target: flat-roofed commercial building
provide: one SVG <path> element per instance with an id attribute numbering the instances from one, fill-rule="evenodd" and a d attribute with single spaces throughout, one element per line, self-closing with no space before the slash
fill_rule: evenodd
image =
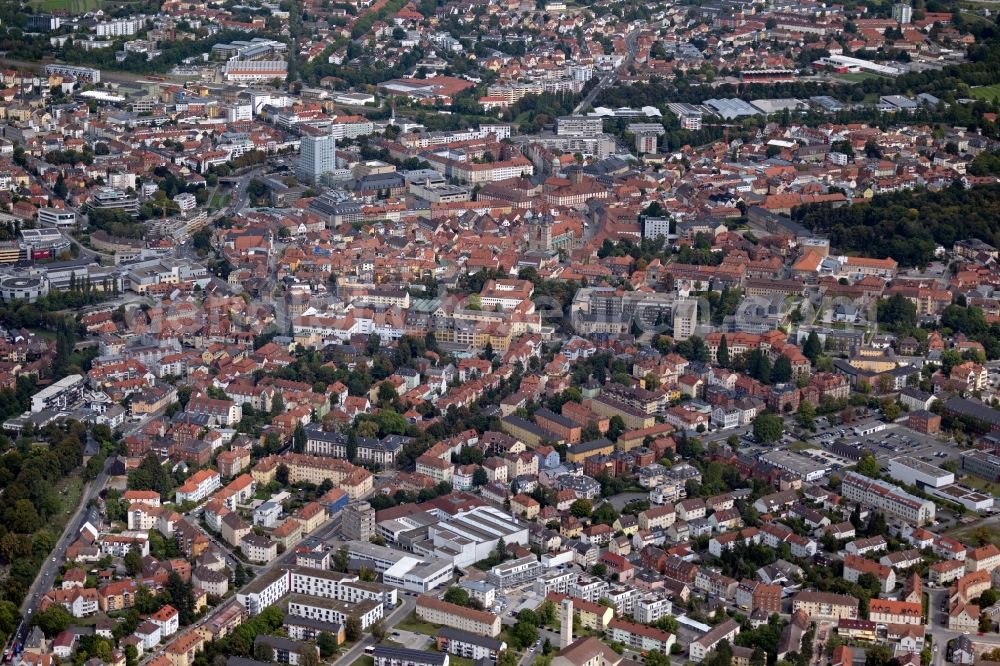
<path id="1" fill-rule="evenodd" d="M 1000 479 L 1000 457 L 984 451 L 976 450 L 970 450 L 961 453 L 961 462 L 962 470 L 988 480 L 992 482 Z"/>
<path id="2" fill-rule="evenodd" d="M 438 511 L 422 511 L 378 522 L 377 531 L 388 543 L 397 544 L 400 548 L 418 555 L 450 560 L 457 567 L 467 566 L 485 558 L 495 549 L 501 539 L 506 544 L 516 544 L 527 546 L 529 541 L 528 526 L 514 518 L 511 514 L 494 506 L 475 506 L 452 515 Z"/>
<path id="3" fill-rule="evenodd" d="M 416 555 L 365 542 L 355 541 L 348 544 L 349 556 L 352 563 L 367 566 L 382 574 L 384 584 L 415 592 L 426 592 L 450 581 L 454 573 L 454 562 L 437 557 Z"/>
<path id="4" fill-rule="evenodd" d="M 937 466 L 932 465 L 910 456 L 900 456 L 890 460 L 888 468 L 889 474 L 892 478 L 909 485 L 915 485 L 921 488 L 929 487 L 939 488 L 955 483 L 954 473 Z"/>

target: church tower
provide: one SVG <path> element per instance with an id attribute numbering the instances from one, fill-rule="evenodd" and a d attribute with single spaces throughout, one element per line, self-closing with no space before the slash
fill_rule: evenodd
<path id="1" fill-rule="evenodd" d="M 532 219 L 528 225 L 528 252 L 548 252 L 552 250 L 552 220 L 544 216 L 543 217 Z"/>

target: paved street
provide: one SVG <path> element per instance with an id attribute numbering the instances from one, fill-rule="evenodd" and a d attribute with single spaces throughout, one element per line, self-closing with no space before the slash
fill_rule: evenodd
<path id="1" fill-rule="evenodd" d="M 387 633 L 397 624 L 407 617 L 415 608 L 415 599 L 407 595 L 400 595 L 400 605 L 389 614 L 383 621 L 383 625 Z M 374 644 L 371 634 L 365 634 L 361 640 L 333 662 L 334 666 L 348 666 L 362 656 L 366 646 Z"/>
<path id="2" fill-rule="evenodd" d="M 614 84 L 617 80 L 621 69 L 626 67 L 634 62 L 638 50 L 637 39 L 639 32 L 645 28 L 645 26 L 641 26 L 630 31 L 626 37 L 626 41 L 628 49 L 628 55 L 624 62 L 618 67 L 607 73 L 601 80 L 573 109 L 573 114 L 577 114 L 586 110 L 594 101 L 597 97 L 600 91 Z"/>
<path id="3" fill-rule="evenodd" d="M 97 518 L 97 510 L 90 507 L 90 502 L 96 498 L 107 482 L 111 465 L 113 461 L 109 458 L 99 475 L 86 485 L 78 506 L 68 521 L 55 547 L 42 565 L 35 579 L 29 588 L 20 608 L 23 621 L 13 637 L 15 642 L 22 644 L 28 633 L 32 617 L 43 594 L 51 589 L 60 567 L 64 563 L 66 550 L 76 539 L 80 530 L 86 522 L 94 522 Z"/>

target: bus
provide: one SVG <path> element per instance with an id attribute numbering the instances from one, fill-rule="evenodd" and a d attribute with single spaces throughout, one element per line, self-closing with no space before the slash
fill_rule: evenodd
<path id="1" fill-rule="evenodd" d="M 375 648 L 375 646 L 366 646 L 364 651 L 366 655 L 370 655 L 374 654 Z"/>

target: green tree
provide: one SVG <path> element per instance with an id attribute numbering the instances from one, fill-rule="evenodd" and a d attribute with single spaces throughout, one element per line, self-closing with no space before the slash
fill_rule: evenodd
<path id="1" fill-rule="evenodd" d="M 328 632 L 321 632 L 317 638 L 317 646 L 320 651 L 320 655 L 323 659 L 327 659 L 336 654 L 338 647 L 336 638 Z"/>
<path id="2" fill-rule="evenodd" d="M 607 432 L 608 437 L 613 440 L 617 440 L 620 435 L 626 431 L 626 427 L 624 421 L 621 416 L 615 415 L 610 418 L 609 423 L 609 428 Z"/>
<path id="3" fill-rule="evenodd" d="M 497 662 L 496 666 L 518 666 L 519 660 L 517 653 L 509 649 L 500 652 L 497 656 Z"/>
<path id="4" fill-rule="evenodd" d="M 348 435 L 345 449 L 347 460 L 351 462 L 355 462 L 357 458 L 358 446 L 357 438 L 358 436 L 354 430 L 353 430 L 348 433 Z"/>
<path id="5" fill-rule="evenodd" d="M 915 327 L 917 323 L 917 311 L 916 304 L 901 294 L 896 294 L 887 299 L 880 300 L 877 305 L 877 316 L 878 322 L 890 330 L 905 330 Z"/>
<path id="6" fill-rule="evenodd" d="M 593 524 L 603 524 L 611 526 L 619 518 L 619 514 L 609 502 L 604 502 L 592 511 L 591 520 Z"/>
<path id="7" fill-rule="evenodd" d="M 810 431 L 815 430 L 815 425 L 816 409 L 808 400 L 801 400 L 796 416 L 796 423 L 802 428 Z"/>
<path id="8" fill-rule="evenodd" d="M 717 361 L 720 366 L 726 368 L 730 366 L 730 358 L 727 340 L 725 333 L 721 337 L 717 352 Z"/>
<path id="9" fill-rule="evenodd" d="M 893 653 L 890 647 L 882 643 L 878 643 L 868 649 L 866 655 L 865 666 L 887 666 L 893 659 Z"/>
<path id="10" fill-rule="evenodd" d="M 267 663 L 274 661 L 274 650 L 266 641 L 262 641 L 255 644 L 253 651 L 254 659 L 257 661 Z"/>
<path id="11" fill-rule="evenodd" d="M 293 433 L 293 451 L 297 453 L 303 453 L 305 450 L 308 437 L 302 424 L 302 423 L 297 423 Z"/>
<path id="12" fill-rule="evenodd" d="M 881 467 L 878 461 L 874 455 L 868 454 L 860 459 L 856 465 L 856 470 L 861 474 L 873 478 L 878 477 L 881 471 Z"/>
<path id="13" fill-rule="evenodd" d="M 382 620 L 378 620 L 369 627 L 369 630 L 374 640 L 379 643 L 385 639 L 386 635 L 386 630 Z"/>
<path id="14" fill-rule="evenodd" d="M 273 418 L 283 413 L 285 409 L 284 401 L 282 395 L 279 393 L 274 396 L 271 403 L 270 416 Z"/>
<path id="15" fill-rule="evenodd" d="M 803 353 L 811 362 L 815 364 L 817 360 L 822 353 L 822 344 L 817 333 L 814 329 L 809 334 L 803 347 Z"/>
<path id="16" fill-rule="evenodd" d="M 360 619 L 353 617 L 348 617 L 345 623 L 345 639 L 351 642 L 355 642 L 361 638 L 362 634 L 362 628 Z"/>
<path id="17" fill-rule="evenodd" d="M 539 607 L 536 612 L 540 623 L 545 626 L 553 626 L 557 617 L 557 610 L 555 604 L 550 600 L 545 600 Z"/>
<path id="18" fill-rule="evenodd" d="M 773 383 L 785 383 L 791 380 L 792 374 L 792 368 L 789 357 L 782 355 L 777 358 L 770 373 L 770 378 Z"/>
<path id="19" fill-rule="evenodd" d="M 57 178 L 56 182 L 53 187 L 53 194 L 61 199 L 65 199 L 68 193 L 68 189 L 63 176 L 61 172 Z"/>
<path id="20" fill-rule="evenodd" d="M 311 647 L 309 647 L 300 654 L 298 662 L 298 666 L 320 666 L 320 659 L 316 649 Z M 385 633 L 383 628 L 381 634 L 383 638 Z M 376 638 L 377 641 L 381 641 L 381 638 Z M 373 630 L 376 625 L 372 625 Z M 373 638 L 375 635 L 373 631 Z"/>
<path id="21" fill-rule="evenodd" d="M 570 504 L 570 514 L 578 518 L 586 518 L 590 516 L 593 510 L 592 503 L 586 499 L 579 499 Z"/>
<path id="22" fill-rule="evenodd" d="M 242 562 L 237 560 L 236 566 L 234 572 L 234 584 L 237 589 L 242 588 L 248 581 L 247 571 Z"/>
<path id="23" fill-rule="evenodd" d="M 773 414 L 764 413 L 757 416 L 753 422 L 753 432 L 754 436 L 758 442 L 768 444 L 776 442 L 781 438 L 784 431 L 784 423 L 782 418 Z"/>
<path id="24" fill-rule="evenodd" d="M 533 644 L 538 639 L 538 633 L 536 624 L 519 619 L 511 631 L 512 638 L 518 648 L 523 649 Z"/>
<path id="25" fill-rule="evenodd" d="M 123 563 L 130 576 L 135 576 L 142 571 L 142 557 L 140 550 L 137 546 L 133 546 L 126 554 L 123 559 Z"/>
<path id="26" fill-rule="evenodd" d="M 349 551 L 346 545 L 341 547 L 333 554 L 333 570 L 344 573 L 348 572 L 349 562 Z"/>
<path id="27" fill-rule="evenodd" d="M 126 660 L 126 666 L 138 666 L 138 653 L 137 648 L 133 645 L 126 645 L 124 652 Z"/>
<path id="28" fill-rule="evenodd" d="M 34 619 L 34 624 L 38 626 L 46 636 L 50 638 L 57 635 L 69 627 L 73 620 L 72 616 L 62 605 L 53 605 L 44 611 L 36 615 Z"/>
<path id="29" fill-rule="evenodd" d="M 473 473 L 472 481 L 473 485 L 477 487 L 485 485 L 489 483 L 488 475 L 483 467 L 477 467 Z"/>
<path id="30" fill-rule="evenodd" d="M 10 636 L 16 628 L 19 621 L 19 612 L 17 606 L 9 600 L 0 600 L 0 633 L 5 637 Z"/>
<path id="31" fill-rule="evenodd" d="M 470 597 L 467 591 L 462 588 L 453 586 L 448 589 L 443 596 L 444 601 L 465 607 L 469 606 Z"/>

